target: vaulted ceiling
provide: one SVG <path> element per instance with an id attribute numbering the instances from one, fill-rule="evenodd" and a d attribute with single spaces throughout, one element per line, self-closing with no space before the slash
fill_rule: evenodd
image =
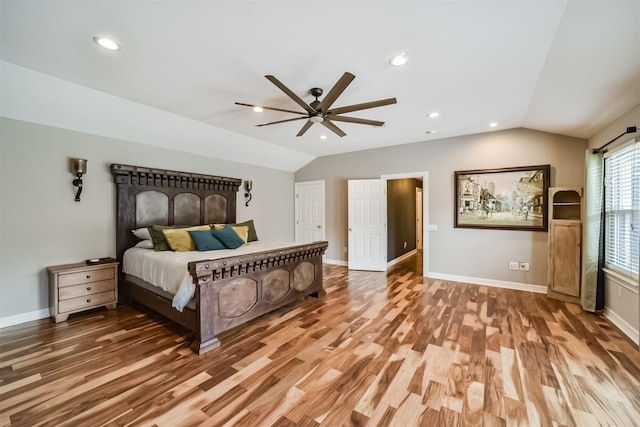
<path id="1" fill-rule="evenodd" d="M 316 156 L 520 127 L 587 138 L 640 102 L 640 1 L 528 1 L 524 0 L 484 1 L 306 1 L 1 1 L 1 60 L 14 65 L 189 120 L 196 127 L 221 129 L 250 145 L 254 142 L 300 159 L 292 169 Z M 263 76 L 272 74 L 308 103 L 314 99 L 308 92 L 313 87 L 324 88 L 325 94 L 345 71 L 355 74 L 356 78 L 334 104 L 334 108 L 396 96 L 397 104 L 349 114 L 356 117 L 384 121 L 384 127 L 338 123 L 347 135 L 341 138 L 317 123 L 304 136 L 296 137 L 305 120 L 260 127 L 255 124 L 296 117 L 291 113 L 272 111 L 256 113 L 249 108 L 235 105 L 236 101 L 293 110 L 301 108 Z M 115 53 L 102 49 L 91 40 L 96 35 L 112 36 L 123 47 Z M 388 62 L 392 54 L 407 52 L 407 65 L 392 68 Z M 428 118 L 430 112 L 438 112 L 440 117 Z"/>

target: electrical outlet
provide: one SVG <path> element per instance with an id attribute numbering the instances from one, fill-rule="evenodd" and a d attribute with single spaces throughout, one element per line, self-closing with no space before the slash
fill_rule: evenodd
<path id="1" fill-rule="evenodd" d="M 618 284 L 618 297 L 621 298 L 622 298 L 622 286 L 619 286 Z"/>
<path id="2" fill-rule="evenodd" d="M 525 262 L 520 262 L 519 265 L 519 270 L 525 271 L 529 271 L 529 263 Z"/>
<path id="3" fill-rule="evenodd" d="M 509 264 L 509 269 L 512 270 L 518 270 L 519 268 L 519 263 L 516 261 L 510 261 Z"/>
<path id="4" fill-rule="evenodd" d="M 407 241 L 403 242 L 403 248 L 406 249 L 407 247 L 407 242 L 405 242 Z"/>
<path id="5" fill-rule="evenodd" d="M 347 253 L 348 252 L 348 248 L 346 245 L 344 248 L 344 253 Z"/>

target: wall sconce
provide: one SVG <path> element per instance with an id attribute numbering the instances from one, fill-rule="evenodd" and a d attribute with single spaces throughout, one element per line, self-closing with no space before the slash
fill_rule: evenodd
<path id="1" fill-rule="evenodd" d="M 248 180 L 245 180 L 244 183 L 245 195 L 244 193 L 245 198 L 247 198 L 245 205 L 245 206 L 249 206 L 249 202 L 251 201 L 252 197 L 251 191 L 252 189 L 252 181 Z"/>
<path id="2" fill-rule="evenodd" d="M 85 159 L 71 158 L 69 164 L 70 172 L 76 176 L 72 183 L 76 187 L 78 187 L 75 198 L 75 202 L 80 202 L 80 197 L 83 187 L 82 177 L 87 171 L 87 160 Z"/>

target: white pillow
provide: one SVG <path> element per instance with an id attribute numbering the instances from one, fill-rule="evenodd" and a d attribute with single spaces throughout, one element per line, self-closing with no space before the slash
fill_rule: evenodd
<path id="1" fill-rule="evenodd" d="M 142 240 L 136 244 L 135 247 L 140 248 L 149 249 L 153 249 L 154 247 L 152 240 Z"/>
<path id="2" fill-rule="evenodd" d="M 131 231 L 138 238 L 144 241 L 145 240 L 151 240 L 151 237 L 147 227 L 143 227 L 145 228 L 139 228 Z"/>

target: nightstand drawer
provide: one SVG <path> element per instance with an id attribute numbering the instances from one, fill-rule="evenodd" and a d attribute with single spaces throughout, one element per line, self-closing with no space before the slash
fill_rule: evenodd
<path id="1" fill-rule="evenodd" d="M 90 295 L 113 290 L 115 289 L 115 281 L 113 279 L 96 282 L 92 282 L 79 285 L 63 287 L 59 289 L 59 300 L 65 300 L 78 297 Z"/>
<path id="2" fill-rule="evenodd" d="M 101 305 L 112 302 L 115 302 L 115 290 L 104 292 L 81 297 L 74 298 L 62 301 L 59 301 L 59 312 L 62 313 Z"/>
<path id="3" fill-rule="evenodd" d="M 102 269 L 98 269 L 81 272 L 66 274 L 60 274 L 58 281 L 58 286 L 61 287 L 71 286 L 80 284 L 114 279 L 114 268 L 106 268 Z"/>

